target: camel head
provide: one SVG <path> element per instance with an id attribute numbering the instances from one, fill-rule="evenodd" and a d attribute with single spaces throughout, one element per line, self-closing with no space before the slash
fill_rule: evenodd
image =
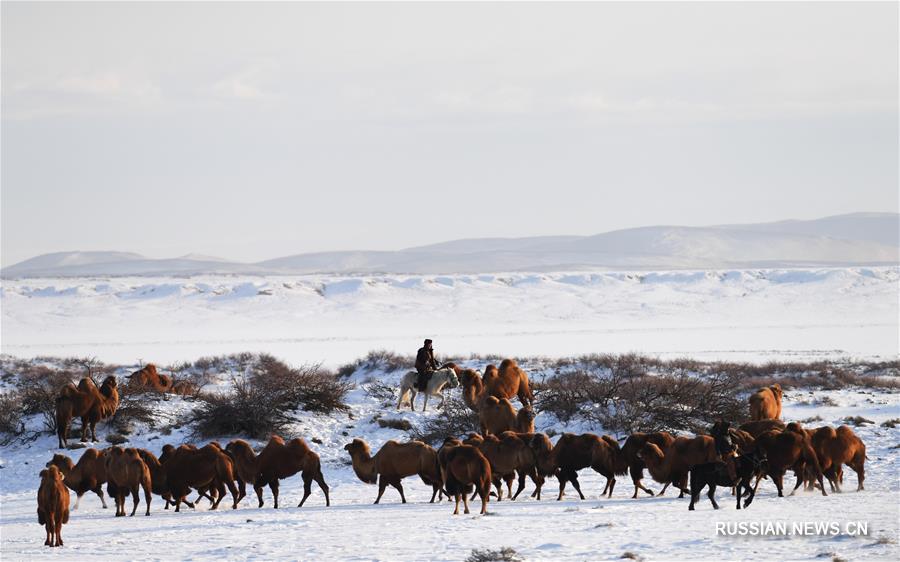
<path id="1" fill-rule="evenodd" d="M 74 469 L 74 463 L 68 456 L 61 454 L 54 454 L 53 458 L 44 465 L 48 468 L 54 466 L 63 471 L 67 473 Z"/>

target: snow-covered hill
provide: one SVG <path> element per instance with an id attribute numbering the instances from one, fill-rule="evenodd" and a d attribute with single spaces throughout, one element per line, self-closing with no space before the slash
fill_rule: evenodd
<path id="1" fill-rule="evenodd" d="M 353 251 L 306 253 L 249 264 L 191 255 L 173 259 L 150 259 L 139 255 L 114 252 L 66 252 L 37 257 L 5 268 L 0 273 L 5 278 L 94 276 L 236 274 L 300 274 L 323 273 L 341 274 L 386 273 L 428 274 L 604 269 L 686 269 L 769 267 L 829 267 L 863 265 L 886 265 L 900 263 L 900 215 L 893 213 L 858 213 L 807 221 L 784 221 L 772 223 L 702 227 L 656 226 L 621 230 L 590 236 L 559 236 L 460 240 L 396 251 Z"/>
<path id="2" fill-rule="evenodd" d="M 898 357 L 898 267 L 829 269 L 767 269 L 700 271 L 516 273 L 471 275 L 285 276 L 124 277 L 6 280 L 2 287 L 2 351 L 20 356 L 59 355 L 97 356 L 109 361 L 132 362 L 138 359 L 173 362 L 203 355 L 250 351 L 270 352 L 293 362 L 340 363 L 378 348 L 404 353 L 417 349 L 423 337 L 433 337 L 440 353 L 466 355 L 470 352 L 560 356 L 597 352 L 640 352 L 670 357 L 675 355 L 734 360 L 805 359 L 842 356 L 894 358 Z"/>

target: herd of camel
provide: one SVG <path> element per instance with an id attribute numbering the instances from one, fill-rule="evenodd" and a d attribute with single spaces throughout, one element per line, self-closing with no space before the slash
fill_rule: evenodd
<path id="1" fill-rule="evenodd" d="M 612 497 L 617 476 L 631 475 L 636 500 L 639 490 L 654 495 L 642 482 L 645 468 L 655 482 L 662 484 L 661 496 L 670 484 L 691 496 L 690 511 L 705 487 L 714 508 L 719 509 L 714 496 L 717 485 L 731 487 L 739 509 L 749 507 L 761 479 L 770 477 L 783 498 L 783 476 L 792 469 L 798 478 L 793 490 L 803 485 L 827 495 L 823 478 L 828 480 L 832 491 L 840 492 L 845 464 L 857 473 L 858 490 L 863 490 L 865 446 L 849 426 L 806 429 L 796 422 L 785 424 L 781 419 L 782 390 L 779 384 L 758 391 L 749 397 L 750 421 L 737 427 L 721 420 L 711 427 L 708 435 L 676 436 L 663 432 L 630 434 L 622 446 L 612 436 L 564 433 L 554 444 L 546 434 L 534 432 L 533 394 L 526 374 L 511 359 L 485 371 L 485 375 L 450 364 L 446 367 L 461 384 L 466 405 L 480 415 L 482 432 L 460 438 L 448 436 L 438 450 L 420 441 L 387 441 L 374 455 L 365 440 L 354 439 L 344 447 L 361 482 L 378 485 L 377 505 L 389 485 L 396 489 L 406 504 L 402 479 L 417 476 L 432 489 L 431 503 L 452 497 L 458 515 L 460 500 L 469 514 L 468 498 L 480 497 L 483 515 L 491 496 L 502 498 L 517 499 L 529 479 L 535 484 L 531 496 L 539 500 L 546 477 L 554 476 L 560 485 L 557 500 L 561 500 L 570 481 L 583 501 L 577 472 L 588 467 L 607 478 L 602 495 Z M 134 517 L 143 490 L 147 516 L 153 494 L 159 496 L 178 513 L 181 506 L 195 507 L 186 497 L 193 489 L 215 509 L 229 492 L 234 510 L 246 495 L 246 483 L 252 484 L 262 508 L 264 487 L 269 487 L 277 509 L 280 481 L 299 473 L 305 486 L 298 508 L 304 506 L 315 480 L 330 506 L 329 488 L 324 479 L 318 454 L 299 438 L 287 442 L 274 434 L 258 455 L 245 440 L 233 440 L 224 447 L 215 441 L 200 448 L 193 445 L 164 446 L 159 457 L 148 450 L 115 446 L 102 450 L 87 448 L 76 464 L 66 455 L 56 453 L 41 472 L 38 505 L 39 522 L 46 527 L 46 546 L 62 546 L 61 527 L 69 518 L 69 488 L 76 493 L 75 510 L 86 491 L 97 493 L 105 509 L 103 483 L 116 505 L 116 516 L 126 516 L 125 501 L 132 495 Z M 113 413 L 119 401 L 114 377 L 108 377 L 98 389 L 88 378 L 62 389 L 58 402 L 60 447 L 64 449 L 68 424 L 72 417 L 82 417 L 84 441 L 88 426 L 93 440 L 95 423 Z M 150 364 L 130 377 L 142 381 L 157 372 Z M 523 407 L 517 413 L 509 401 L 517 397 Z"/>

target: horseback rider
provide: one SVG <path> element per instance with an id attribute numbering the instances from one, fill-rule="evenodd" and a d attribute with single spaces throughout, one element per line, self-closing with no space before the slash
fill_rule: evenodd
<path id="1" fill-rule="evenodd" d="M 418 374 L 416 387 L 421 391 L 425 391 L 428 382 L 433 372 L 439 367 L 434 357 L 434 353 L 431 339 L 425 339 L 423 347 L 418 350 L 415 365 L 416 370 Z"/>

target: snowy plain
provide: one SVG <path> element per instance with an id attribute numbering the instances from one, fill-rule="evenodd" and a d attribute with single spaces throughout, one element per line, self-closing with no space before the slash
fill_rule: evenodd
<path id="1" fill-rule="evenodd" d="M 412 353 L 424 335 L 435 338 L 439 356 L 466 356 L 471 353 L 560 357 L 591 353 L 641 352 L 650 356 L 758 362 L 827 359 L 897 360 L 899 267 L 855 267 L 845 268 L 632 272 L 578 272 L 459 275 L 145 277 L 2 280 L 2 352 L 21 358 L 77 355 L 132 366 L 140 361 L 164 364 L 241 351 L 270 353 L 293 364 L 320 362 L 336 367 L 375 349 Z M 355 437 L 365 438 L 375 450 L 388 439 L 407 439 L 407 433 L 377 425 L 375 415 L 404 418 L 417 425 L 436 412 L 402 412 L 365 392 L 375 380 L 397 386 L 401 372 L 357 371 L 348 401 L 351 412 L 325 416 L 304 415 L 293 431 L 320 453 L 333 504 L 327 508 L 317 488 L 303 509 L 295 508 L 302 488 L 297 476 L 281 484 L 282 509 L 272 510 L 270 495 L 262 510 L 246 499 L 237 510 L 171 512 L 155 496 L 150 517 L 116 518 L 88 494 L 63 531 L 64 549 L 46 549 L 35 514 L 36 474 L 57 449 L 54 436 L 0 447 L 0 554 L 4 560 L 46 559 L 109 560 L 236 559 L 463 560 L 473 549 L 511 547 L 527 560 L 619 559 L 627 551 L 645 559 L 900 559 L 900 429 L 880 425 L 900 416 L 900 394 L 865 389 L 788 392 L 784 417 L 788 421 L 822 417 L 807 426 L 839 425 L 846 416 L 862 416 L 874 422 L 855 429 L 868 446 L 866 490 L 857 494 L 855 474 L 845 469 L 845 494 L 777 496 L 773 484 L 765 482 L 751 509 L 736 511 L 727 491 L 719 489 L 720 511 L 714 511 L 704 496 L 693 513 L 673 495 L 632 500 L 630 478 L 620 476 L 613 499 L 598 499 L 605 480 L 588 469 L 580 476 L 587 499 L 579 502 L 571 489 L 562 502 L 555 501 L 556 481 L 549 479 L 541 503 L 527 497 L 531 483 L 517 502 L 490 502 L 490 516 L 469 515 L 451 516 L 452 504 L 427 504 L 431 490 L 413 477 L 404 482 L 409 505 L 389 489 L 381 505 L 372 505 L 377 489 L 356 479 L 342 446 Z M 868 536 L 717 537 L 715 522 L 734 522 L 807 521 L 868 522 Z M 148 428 L 132 435 L 129 444 L 158 452 L 165 443 L 197 442 L 183 424 L 197 402 L 173 397 L 158 402 L 159 414 L 171 424 L 168 435 Z M 603 432 L 603 428 L 564 424 L 542 412 L 535 421 L 539 431 Z M 469 365 L 482 369 L 485 362 L 472 359 Z M 103 438 L 109 429 L 102 423 L 97 432 Z"/>
<path id="2" fill-rule="evenodd" d="M 779 499 L 771 482 L 765 481 L 750 509 L 737 511 L 727 490 L 718 489 L 721 509 L 715 512 L 704 495 L 693 513 L 670 491 L 662 497 L 631 499 L 632 487 L 629 477 L 619 477 L 612 499 L 599 499 L 605 480 L 588 468 L 580 476 L 587 499 L 581 502 L 570 487 L 562 502 L 554 500 L 558 489 L 555 479 L 548 479 L 541 502 L 529 498 L 531 482 L 518 500 L 489 503 L 489 516 L 478 516 L 479 502 L 474 501 L 472 515 L 453 516 L 451 502 L 429 504 L 430 489 L 414 477 L 403 481 L 409 504 L 402 505 L 396 492 L 388 490 L 380 505 L 372 505 L 377 487 L 361 483 L 352 472 L 343 446 L 356 436 L 366 439 L 375 450 L 388 439 L 406 440 L 406 432 L 377 426 L 374 416 L 406 419 L 415 425 L 436 412 L 394 412 L 394 406 L 368 395 L 367 386 L 376 380 L 396 386 L 402 372 L 359 371 L 351 377 L 357 386 L 349 395 L 350 412 L 331 416 L 304 416 L 295 428 L 322 457 L 325 477 L 331 488 L 331 507 L 324 507 L 324 497 L 316 487 L 304 508 L 295 507 L 303 489 L 298 476 L 281 482 L 281 508 L 273 510 L 268 489 L 262 510 L 246 498 L 236 510 L 208 511 L 204 503 L 195 511 L 163 511 L 161 499 L 154 497 L 149 517 L 117 518 L 89 492 L 64 528 L 65 548 L 52 550 L 42 546 L 43 532 L 35 517 L 36 474 L 56 451 L 52 435 L 1 449 L 0 490 L 2 551 L 4 559 L 127 560 L 217 559 L 384 560 L 463 560 L 474 549 L 513 547 L 525 560 L 614 560 L 628 551 L 646 560 L 745 559 L 769 560 L 864 559 L 896 560 L 900 553 L 900 481 L 900 428 L 881 427 L 882 422 L 900 417 L 900 395 L 864 389 L 788 392 L 783 418 L 796 421 L 819 415 L 823 420 L 805 425 L 840 424 L 845 416 L 860 415 L 874 422 L 855 429 L 867 445 L 866 491 L 856 492 L 856 476 L 845 468 L 845 492 L 824 497 L 814 492 Z M 734 537 L 716 535 L 716 522 L 778 522 L 838 522 L 842 532 L 835 536 Z M 150 430 L 134 432 L 128 445 L 149 448 L 158 453 L 163 444 L 191 441 L 188 427 L 183 426 L 166 435 Z M 156 406 L 173 424 L 186 417 L 196 404 L 189 400 L 171 397 Z M 602 428 L 562 424 L 548 414 L 538 414 L 537 429 L 547 431 L 602 432 Z M 869 534 L 860 537 L 845 533 L 847 524 L 865 522 Z M 647 478 L 644 482 L 656 491 L 661 487 Z M 827 396 L 830 406 L 813 405 Z M 66 451 L 76 459 L 82 451 Z"/>
<path id="3" fill-rule="evenodd" d="M 438 355 L 494 354 L 564 356 L 596 352 L 622 353 L 634 351 L 652 355 L 747 361 L 830 358 L 894 358 L 898 355 L 899 267 L 725 270 L 705 271 L 525 273 L 471 275 L 309 276 L 214 276 L 154 278 L 147 277 L 3 280 L 0 325 L 3 352 L 21 357 L 88 355 L 114 362 L 154 361 L 162 364 L 237 351 L 268 352 L 293 363 L 320 362 L 335 366 L 378 348 L 407 354 L 417 349 L 423 337 L 433 337 Z"/>

